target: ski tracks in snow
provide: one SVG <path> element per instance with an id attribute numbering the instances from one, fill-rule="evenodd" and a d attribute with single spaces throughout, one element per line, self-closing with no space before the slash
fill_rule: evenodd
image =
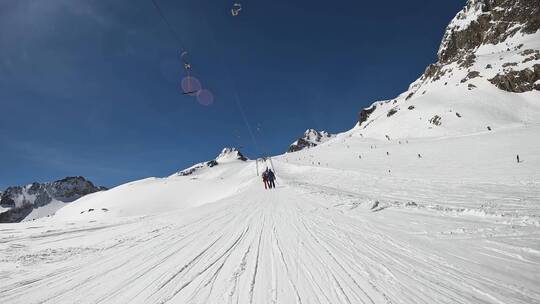
<path id="1" fill-rule="evenodd" d="M 12 238 L 1 238 L 2 254 L 17 244 L 30 244 L 38 238 L 41 248 L 84 246 L 94 249 L 88 253 L 53 260 L 46 263 L 15 269 L 10 268 L 0 276 L 0 297 L 3 303 L 266 303 L 529 303 L 540 302 L 539 289 L 513 285 L 508 279 L 501 280 L 505 273 L 482 267 L 476 254 L 466 259 L 467 253 L 437 251 L 453 240 L 429 239 L 425 235 L 410 233 L 410 221 L 402 221 L 408 215 L 399 210 L 373 212 L 356 209 L 347 212 L 337 207 L 341 202 L 325 192 L 306 190 L 306 184 L 296 188 L 297 182 L 282 180 L 276 190 L 265 190 L 257 183 L 235 196 L 191 210 L 153 216 L 117 223 L 113 225 L 93 223 L 93 227 L 77 229 L 66 226 L 48 234 L 33 230 Z M 540 258 L 527 258 L 513 262 L 525 269 L 540 270 Z M 539 278 L 531 275 L 527 278 L 533 283 Z M 481 253 L 497 254 L 495 248 Z M 355 194 L 343 192 L 348 197 Z"/>

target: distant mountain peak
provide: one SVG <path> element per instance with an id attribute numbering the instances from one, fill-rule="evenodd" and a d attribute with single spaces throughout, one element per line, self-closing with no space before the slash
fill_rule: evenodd
<path id="1" fill-rule="evenodd" d="M 53 182 L 41 183 L 36 182 L 22 186 L 15 186 L 9 187 L 0 194 L 0 206 L 10 209 L 0 214 L 0 222 L 18 222 L 24 219 L 33 209 L 45 206 L 54 201 L 67 202 L 71 202 L 83 196 L 100 191 L 107 190 L 107 188 L 101 186 L 97 187 L 90 181 L 80 175 L 75 177 L 67 177 Z"/>
<path id="2" fill-rule="evenodd" d="M 234 147 L 225 147 L 221 152 L 216 158 L 215 160 L 218 162 L 222 161 L 239 160 L 244 161 L 248 160 L 240 151 L 240 150 Z"/>
<path id="3" fill-rule="evenodd" d="M 211 168 L 217 166 L 222 163 L 232 162 L 237 161 L 247 161 L 248 159 L 242 154 L 238 148 L 232 147 L 225 147 L 215 159 L 208 161 L 199 163 L 178 172 L 174 175 L 185 176 L 191 175 L 194 173 L 202 169 L 207 168 Z"/>
<path id="4" fill-rule="evenodd" d="M 314 129 L 308 129 L 304 132 L 303 136 L 298 139 L 289 146 L 287 153 L 296 152 L 308 148 L 314 147 L 331 139 L 334 135 L 331 134 L 325 131 L 318 131 Z"/>

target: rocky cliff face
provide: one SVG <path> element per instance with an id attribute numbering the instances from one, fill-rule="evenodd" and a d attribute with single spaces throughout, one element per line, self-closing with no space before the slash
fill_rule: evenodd
<path id="1" fill-rule="evenodd" d="M 33 209 L 45 206 L 54 200 L 64 202 L 71 202 L 85 195 L 99 191 L 106 190 L 106 187 L 97 187 L 91 182 L 80 176 L 78 177 L 67 177 L 61 180 L 47 183 L 34 183 L 24 186 L 19 186 L 9 187 L 0 195 L 0 207 L 10 209 L 0 214 L 0 222 L 17 222 L 23 220 Z"/>
<path id="2" fill-rule="evenodd" d="M 540 27 L 540 5 L 538 0 L 469 0 L 463 10 L 459 12 L 449 25 L 444 36 L 438 53 L 439 63 L 445 63 L 462 59 L 473 53 L 479 46 L 488 44 L 495 45 L 505 41 L 509 38 L 517 34 L 532 34 L 538 31 Z"/>
<path id="3" fill-rule="evenodd" d="M 447 27 L 438 51 L 438 60 L 427 67 L 422 75 L 410 85 L 408 90 L 395 98 L 376 102 L 359 112 L 358 125 L 364 136 L 382 138 L 444 136 L 491 130 L 498 127 L 524 125 L 540 121 L 540 38 L 540 2 L 536 0 L 468 0 L 465 6 L 453 19 Z"/>
<path id="4" fill-rule="evenodd" d="M 500 89 L 518 93 L 540 89 L 535 83 L 539 78 L 534 71 L 539 68 L 537 64 L 530 64 L 518 71 L 519 62 L 523 63 L 532 62 L 538 63 L 540 59 L 540 51 L 527 47 L 522 43 L 518 43 L 521 37 L 537 33 L 540 28 L 540 4 L 538 0 L 469 0 L 463 10 L 458 13 L 448 26 L 443 37 L 438 53 L 438 61 L 428 67 L 417 83 L 423 83 L 427 81 L 436 81 L 453 72 L 455 68 L 468 69 L 472 67 L 477 60 L 478 55 L 484 55 L 487 47 L 500 46 L 491 50 L 493 54 L 499 53 L 499 59 L 510 53 L 517 51 L 522 58 L 503 63 L 503 70 L 489 80 Z M 516 77 L 516 74 L 527 75 L 527 77 Z M 457 67 L 450 65 L 455 62 Z M 477 77 L 482 75 L 477 71 Z M 481 47 L 485 47 L 482 53 Z"/>
<path id="5" fill-rule="evenodd" d="M 334 136 L 325 131 L 318 131 L 313 129 L 309 129 L 304 132 L 304 135 L 291 144 L 286 152 L 289 153 L 299 151 L 306 148 L 314 147 L 321 143 L 325 142 Z"/>

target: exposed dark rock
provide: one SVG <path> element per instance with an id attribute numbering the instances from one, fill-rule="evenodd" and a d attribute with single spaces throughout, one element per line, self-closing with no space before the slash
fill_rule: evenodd
<path id="1" fill-rule="evenodd" d="M 535 82 L 540 79 L 540 64 L 537 64 L 532 67 L 534 68 L 529 68 L 519 71 L 510 71 L 505 74 L 498 74 L 493 78 L 488 80 L 500 89 L 510 92 L 521 93 L 539 89 Z"/>
<path id="2" fill-rule="evenodd" d="M 468 90 L 473 90 L 471 89 L 478 88 L 473 84 L 468 84 Z"/>
<path id="3" fill-rule="evenodd" d="M 412 105 L 408 107 L 408 110 L 412 110 L 416 108 L 414 107 L 416 106 Z"/>
<path id="4" fill-rule="evenodd" d="M 441 125 L 441 120 L 442 118 L 438 115 L 436 115 L 434 116 L 428 121 L 434 125 L 439 126 Z"/>
<path id="5" fill-rule="evenodd" d="M 511 62 L 506 62 L 508 63 L 504 63 L 502 66 L 505 68 L 506 67 L 516 66 L 519 64 Z"/>
<path id="6" fill-rule="evenodd" d="M 538 54 L 537 54 L 533 56 L 527 58 L 522 61 L 522 63 L 526 63 L 530 61 L 536 60 L 540 60 L 540 53 Z"/>
<path id="7" fill-rule="evenodd" d="M 460 113 L 457 112 L 455 113 L 458 118 L 461 118 L 462 117 Z"/>
<path id="8" fill-rule="evenodd" d="M 389 110 L 387 114 L 387 117 L 389 117 L 395 114 L 396 112 L 397 114 L 397 109 L 393 108 Z"/>
<path id="9" fill-rule="evenodd" d="M 296 152 L 308 148 L 314 147 L 321 143 L 323 143 L 334 136 L 325 131 L 317 131 L 313 129 L 309 129 L 304 132 L 304 135 L 289 146 L 287 153 Z"/>
<path id="10" fill-rule="evenodd" d="M 463 28 L 451 25 L 446 32 L 438 55 L 440 62 L 449 62 L 461 57 L 463 52 L 469 52 L 474 50 L 482 44 L 496 44 L 504 41 L 509 37 L 519 32 L 526 34 L 535 33 L 540 27 L 540 5 L 538 5 L 538 0 L 515 0 L 511 1 L 503 0 L 469 0 L 464 10 L 455 17 L 459 20 L 469 17 L 472 11 L 480 11 L 476 20 L 472 21 L 467 27 Z"/>
<path id="11" fill-rule="evenodd" d="M 0 223 L 13 223 L 22 221 L 23 219 L 31 213 L 34 208 L 32 205 L 25 205 L 21 207 L 13 208 L 0 214 Z"/>
<path id="12" fill-rule="evenodd" d="M 461 83 L 464 83 L 471 79 L 472 79 L 476 78 L 480 76 L 480 73 L 477 71 L 473 71 L 469 72 L 466 76 L 466 77 L 461 80 Z"/>
<path id="13" fill-rule="evenodd" d="M 461 68 L 468 68 L 474 65 L 476 57 L 474 54 L 469 54 L 462 58 L 458 59 L 458 61 L 457 61 Z"/>
<path id="14" fill-rule="evenodd" d="M 406 100 L 408 100 L 413 97 L 414 93 L 415 92 L 411 92 L 405 99 Z"/>
<path id="15" fill-rule="evenodd" d="M 523 51 L 520 54 L 524 56 L 527 56 L 532 54 L 539 53 L 539 51 L 534 49 L 527 49 Z"/>
<path id="16" fill-rule="evenodd" d="M 361 124 L 368 120 L 369 116 L 375 111 L 376 107 L 376 106 L 374 103 L 372 106 L 368 108 L 364 108 L 359 114 L 359 121 L 358 119 L 359 126 L 363 125 Z"/>
<path id="17" fill-rule="evenodd" d="M 524 63 L 535 60 L 540 60 L 540 52 L 539 50 L 527 49 L 522 52 L 521 55 L 525 56 L 529 56 L 523 60 L 522 63 Z"/>
<path id="18" fill-rule="evenodd" d="M 205 164 L 209 167 L 213 167 L 218 165 L 218 162 L 215 160 L 210 160 L 212 161 L 209 161 Z"/>
<path id="19" fill-rule="evenodd" d="M 67 177 L 61 180 L 48 183 L 34 183 L 24 186 L 16 186 L 7 188 L 2 194 L 0 198 L 0 206 L 11 209 L 1 214 L 8 213 L 0 218 L 0 222 L 4 222 L 13 220 L 20 221 L 32 211 L 32 209 L 44 206 L 55 200 L 65 202 L 71 202 L 83 196 L 107 189 L 104 187 L 97 187 L 91 182 L 82 177 Z"/>

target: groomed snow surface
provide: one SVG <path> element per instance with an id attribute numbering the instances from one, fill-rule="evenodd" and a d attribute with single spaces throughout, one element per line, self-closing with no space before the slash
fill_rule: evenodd
<path id="1" fill-rule="evenodd" d="M 375 140 L 359 136 L 363 130 L 356 128 L 314 148 L 273 158 L 278 180 L 277 190 L 265 190 L 256 172 L 255 161 L 231 161 L 198 170 L 191 175 L 146 179 L 87 196 L 59 210 L 55 216 L 34 221 L 0 226 L 0 303 L 377 303 L 540 303 L 540 125 L 524 127 L 501 129 L 464 136 L 394 140 Z M 517 164 L 516 153 L 523 161 Z"/>

